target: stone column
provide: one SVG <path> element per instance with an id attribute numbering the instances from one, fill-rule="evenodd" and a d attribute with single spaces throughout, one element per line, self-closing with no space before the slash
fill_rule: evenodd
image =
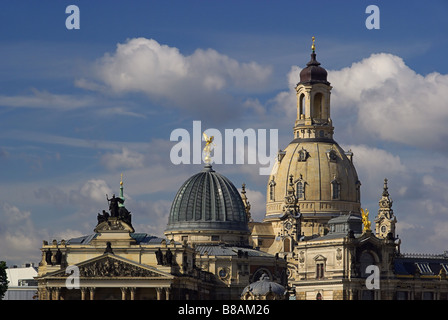
<path id="1" fill-rule="evenodd" d="M 171 289 L 169 288 L 165 288 L 165 300 L 170 300 L 170 293 Z"/>
<path id="2" fill-rule="evenodd" d="M 48 300 L 53 300 L 52 294 L 53 292 L 53 288 L 51 287 L 47 287 L 47 294 Z"/>
<path id="3" fill-rule="evenodd" d="M 86 300 L 86 292 L 87 288 L 80 288 L 81 292 L 81 300 Z"/>
<path id="4" fill-rule="evenodd" d="M 163 288 L 156 288 L 157 298 L 157 300 L 162 300 L 162 292 Z"/>
<path id="5" fill-rule="evenodd" d="M 124 287 L 121 288 L 122 296 L 122 300 L 126 300 L 126 293 L 128 288 Z"/>
<path id="6" fill-rule="evenodd" d="M 90 300 L 94 300 L 95 293 L 95 289 L 97 288 L 94 287 L 90 287 L 89 290 L 90 296 Z"/>
<path id="7" fill-rule="evenodd" d="M 60 300 L 60 292 L 61 288 L 54 288 L 55 298 L 55 300 Z"/>
<path id="8" fill-rule="evenodd" d="M 136 289 L 135 287 L 131 287 L 130 289 L 129 287 L 130 295 L 130 300 L 135 300 L 135 293 Z"/>

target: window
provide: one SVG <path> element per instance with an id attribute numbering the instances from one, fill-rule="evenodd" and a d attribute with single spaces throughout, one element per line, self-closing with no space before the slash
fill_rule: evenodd
<path id="1" fill-rule="evenodd" d="M 272 179 L 269 184 L 269 198 L 271 201 L 275 201 L 275 186 L 276 184 L 274 180 Z"/>
<path id="2" fill-rule="evenodd" d="M 304 198 L 305 189 L 304 182 L 302 181 L 298 181 L 296 185 L 297 199 L 302 199 L 302 201 L 305 197 Z"/>
<path id="3" fill-rule="evenodd" d="M 298 161 L 303 162 L 307 160 L 308 156 L 308 152 L 302 147 L 302 149 L 298 151 Z"/>
<path id="4" fill-rule="evenodd" d="M 432 292 L 423 292 L 422 299 L 423 300 L 434 300 L 434 293 Z"/>
<path id="5" fill-rule="evenodd" d="M 216 235 L 212 235 L 211 237 L 211 241 L 219 241 L 220 239 L 220 237 Z"/>
<path id="6" fill-rule="evenodd" d="M 324 263 L 317 263 L 316 266 L 316 279 L 320 279 L 324 278 Z"/>
<path id="7" fill-rule="evenodd" d="M 397 291 L 396 295 L 396 299 L 399 300 L 408 300 L 409 294 L 407 291 Z"/>
<path id="8" fill-rule="evenodd" d="M 340 198 L 340 184 L 337 180 L 333 180 L 331 183 L 331 191 L 332 199 L 335 200 L 339 200 Z"/>
<path id="9" fill-rule="evenodd" d="M 323 96 L 322 94 L 323 93 L 317 93 L 314 95 L 313 112 L 313 118 L 317 119 L 321 119 L 322 117 Z"/>
<path id="10" fill-rule="evenodd" d="M 305 103 L 305 95 L 303 94 L 300 95 L 299 104 L 299 119 L 303 119 L 304 117 L 305 111 L 304 113 Z"/>
<path id="11" fill-rule="evenodd" d="M 286 252 L 290 252 L 291 250 L 291 242 L 289 238 L 285 238 L 284 241 L 283 245 L 284 245 L 283 251 Z"/>
<path id="12" fill-rule="evenodd" d="M 416 265 L 421 274 L 426 275 L 433 275 L 433 271 L 431 269 L 429 265 L 429 263 L 417 262 Z"/>

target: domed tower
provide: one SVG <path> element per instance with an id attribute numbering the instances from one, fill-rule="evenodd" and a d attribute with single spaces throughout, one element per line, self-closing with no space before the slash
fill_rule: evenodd
<path id="1" fill-rule="evenodd" d="M 324 232 L 330 219 L 341 214 L 351 213 L 360 216 L 360 183 L 353 162 L 353 153 L 344 151 L 333 138 L 334 129 L 330 114 L 330 96 L 332 88 L 327 80 L 327 72 L 316 59 L 314 40 L 313 36 L 311 59 L 300 73 L 300 82 L 296 85 L 297 101 L 297 118 L 293 127 L 294 138 L 284 150 L 280 150 L 278 157 L 270 176 L 267 187 L 267 200 L 265 222 L 271 222 L 275 234 L 280 233 L 283 227 L 281 217 L 284 210 L 284 202 L 290 182 L 292 176 L 299 208 L 302 218 L 302 226 L 301 231 L 305 236 Z"/>
<path id="2" fill-rule="evenodd" d="M 203 170 L 189 178 L 180 188 L 175 197 L 171 207 L 168 224 L 165 232 L 165 236 L 176 241 L 200 244 L 213 244 L 224 243 L 234 245 L 244 246 L 248 245 L 249 230 L 245 206 L 238 191 L 229 179 L 213 170 L 211 164 L 206 164 Z"/>

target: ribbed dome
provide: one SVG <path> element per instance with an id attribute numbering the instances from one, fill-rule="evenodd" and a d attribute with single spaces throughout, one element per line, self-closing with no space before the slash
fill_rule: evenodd
<path id="1" fill-rule="evenodd" d="M 238 191 L 231 181 L 222 175 L 214 171 L 210 165 L 206 165 L 202 171 L 189 178 L 181 187 L 177 193 L 171 207 L 168 224 L 166 231 L 187 230 L 220 230 L 241 231 L 248 232 L 247 218 L 244 205 Z"/>
<path id="2" fill-rule="evenodd" d="M 285 287 L 275 282 L 270 280 L 268 276 L 264 274 L 259 280 L 250 284 L 244 288 L 241 295 L 244 296 L 249 293 L 253 298 L 264 297 L 270 294 L 275 298 L 280 299 L 285 297 L 286 291 Z"/>
<path id="3" fill-rule="evenodd" d="M 315 83 L 323 83 L 330 84 L 327 80 L 327 72 L 324 68 L 320 67 L 320 63 L 316 60 L 316 54 L 313 52 L 311 55 L 311 60 L 307 63 L 307 67 L 303 69 L 300 73 L 300 83 L 314 84 Z"/>

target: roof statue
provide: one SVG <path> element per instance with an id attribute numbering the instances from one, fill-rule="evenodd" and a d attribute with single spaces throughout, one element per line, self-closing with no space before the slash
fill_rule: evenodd
<path id="1" fill-rule="evenodd" d="M 371 222 L 370 222 L 368 217 L 369 215 L 369 211 L 367 209 L 365 210 L 361 208 L 362 216 L 362 220 L 364 228 L 363 227 L 363 232 L 367 232 L 371 231 Z"/>
<path id="2" fill-rule="evenodd" d="M 212 136 L 208 137 L 204 131 L 203 135 L 206 142 L 206 144 L 203 150 L 204 154 L 204 162 L 208 164 L 212 163 L 211 162 L 211 158 L 210 154 L 211 152 L 212 146 L 215 146 L 215 144 L 211 142 L 213 142 L 214 136 Z"/>
<path id="3" fill-rule="evenodd" d="M 312 44 L 311 48 L 314 53 L 315 51 L 315 38 L 313 35 L 312 40 Z"/>

